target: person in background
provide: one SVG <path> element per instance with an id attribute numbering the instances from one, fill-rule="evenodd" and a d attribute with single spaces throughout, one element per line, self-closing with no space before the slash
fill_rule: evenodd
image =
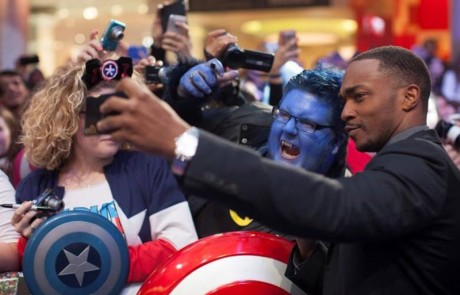
<path id="1" fill-rule="evenodd" d="M 441 59 L 437 56 L 439 44 L 437 39 L 433 38 L 428 38 L 423 42 L 421 46 L 416 45 L 413 49 L 414 53 L 422 58 L 426 64 L 430 74 L 432 86 L 432 90 L 436 93 L 439 93 L 441 85 L 442 76 L 444 72 L 444 65 Z"/>
<path id="2" fill-rule="evenodd" d="M 460 263 L 460 173 L 442 146 L 436 132 L 425 125 L 431 86 L 431 79 L 425 63 L 410 50 L 393 46 L 382 46 L 359 54 L 352 59 L 346 70 L 340 92 L 344 107 L 341 115 L 347 133 L 354 140 L 359 151 L 377 152 L 363 171 L 351 177 L 334 179 L 266 159 L 255 152 L 221 139 L 189 125 L 178 117 L 167 104 L 140 88 L 128 78 L 121 82 L 118 88 L 128 94 L 129 100 L 113 97 L 100 106 L 103 114 L 115 114 L 107 117 L 98 123 L 98 128 L 119 140 L 126 140 L 140 149 L 173 160 L 173 171 L 180 179 L 185 190 L 222 203 L 277 230 L 303 238 L 332 242 L 327 252 L 320 247 L 295 249 L 286 275 L 310 294 L 460 294 L 460 283 L 457 270 Z M 314 265 L 324 267 L 320 272 Z"/>
<path id="3" fill-rule="evenodd" d="M 133 71 L 131 60 L 125 57 L 113 58 L 108 60 L 90 59 L 84 64 L 69 64 L 59 67 L 40 89 L 35 93 L 27 110 L 24 115 L 24 132 L 23 141 L 28 158 L 37 168 L 23 179 L 17 189 L 16 196 L 17 203 L 22 204 L 16 211 L 12 218 L 12 222 L 17 232 L 22 235 L 19 246 L 21 254 L 32 232 L 43 223 L 44 218 L 36 218 L 37 211 L 31 211 L 32 200 L 46 189 L 51 188 L 56 196 L 64 201 L 65 210 L 82 210 L 97 213 L 109 219 L 125 236 L 129 251 L 130 264 L 128 280 L 128 290 L 135 290 L 143 280 L 174 252 L 197 239 L 189 208 L 184 196 L 180 190 L 174 177 L 163 159 L 135 151 L 121 149 L 122 142 L 114 141 L 110 135 L 88 135 L 94 128 L 85 128 L 87 99 L 113 94 L 120 78 L 130 76 Z M 138 87 L 146 87 L 141 80 Z"/>
<path id="4" fill-rule="evenodd" d="M 16 65 L 16 71 L 21 74 L 29 90 L 30 91 L 34 91 L 45 79 L 44 73 L 40 70 L 39 65 L 40 60 L 38 55 L 34 54 L 35 55 L 24 55 L 18 58 Z"/>
<path id="5" fill-rule="evenodd" d="M 152 31 L 153 43 L 151 47 L 151 55 L 155 57 L 155 60 L 162 61 L 166 64 L 168 64 L 166 53 L 168 51 L 174 52 L 179 61 L 189 59 L 187 58 L 192 58 L 193 51 L 191 39 L 189 35 L 189 26 L 185 23 L 179 23 L 175 25 L 184 33 L 182 34 L 175 32 L 164 31 L 162 25 L 162 8 L 169 3 L 168 2 L 158 4 L 153 24 Z"/>
<path id="6" fill-rule="evenodd" d="M 18 72 L 11 70 L 4 70 L 0 72 L 0 105 L 2 105 L 14 114 L 18 121 L 18 123 L 20 122 L 21 114 L 22 109 L 26 102 L 29 96 L 29 91 L 22 77 Z"/>
<path id="7" fill-rule="evenodd" d="M 460 56 L 454 60 L 452 64 L 444 73 L 442 78 L 441 89 L 441 99 L 445 99 L 447 104 L 451 105 L 455 110 L 455 112 L 460 112 Z"/>
<path id="8" fill-rule="evenodd" d="M 0 272 L 16 271 L 20 270 L 19 256 L 17 248 L 17 243 L 19 235 L 11 224 L 11 218 L 14 212 L 12 209 L 9 209 L 0 207 Z M 0 204 L 7 203 L 14 203 L 14 189 L 9 181 L 7 176 L 0 170 Z"/>
<path id="9" fill-rule="evenodd" d="M 17 121 L 13 114 L 6 108 L 0 105 L 0 170 L 3 170 L 10 180 L 12 180 L 13 174 L 13 164 L 14 158 L 21 148 L 23 146 L 18 142 L 19 132 L 19 126 Z"/>

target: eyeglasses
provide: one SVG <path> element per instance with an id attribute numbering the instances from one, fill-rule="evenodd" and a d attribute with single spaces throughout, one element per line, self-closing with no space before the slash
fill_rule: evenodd
<path id="1" fill-rule="evenodd" d="M 309 133 L 311 133 L 310 134 L 315 132 L 315 130 L 326 128 L 332 128 L 333 126 L 317 124 L 305 119 L 299 118 L 292 115 L 288 112 L 279 108 L 279 107 L 275 106 L 274 108 L 273 106 L 272 114 L 275 120 L 285 124 L 290 121 L 291 117 L 295 119 L 295 125 L 297 129 L 298 130 L 302 132 Z"/>

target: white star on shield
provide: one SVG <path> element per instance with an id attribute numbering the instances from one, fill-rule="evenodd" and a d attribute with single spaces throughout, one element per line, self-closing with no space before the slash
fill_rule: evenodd
<path id="1" fill-rule="evenodd" d="M 69 263 L 58 275 L 61 276 L 65 275 L 74 274 L 80 286 L 82 286 L 83 278 L 85 273 L 88 272 L 99 270 L 100 268 L 92 264 L 87 261 L 90 247 L 89 245 L 77 256 L 66 250 L 63 250 L 66 256 Z"/>
<path id="2" fill-rule="evenodd" d="M 114 77 L 116 74 L 116 70 L 114 66 L 115 65 L 109 64 L 104 67 L 105 75 L 110 78 Z"/>

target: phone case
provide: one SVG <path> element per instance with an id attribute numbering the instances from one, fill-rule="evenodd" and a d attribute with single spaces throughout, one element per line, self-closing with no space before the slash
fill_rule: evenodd
<path id="1" fill-rule="evenodd" d="M 186 14 L 186 9 L 183 0 L 179 0 L 177 1 L 172 3 L 168 5 L 163 6 L 163 7 L 160 12 L 161 13 L 162 21 L 162 26 L 163 32 L 166 32 L 169 19 L 170 15 L 181 15 L 185 16 Z"/>
<path id="2" fill-rule="evenodd" d="M 289 42 L 291 40 L 295 38 L 296 38 L 296 31 L 294 30 L 288 30 L 286 31 L 282 31 L 281 34 L 283 42 L 283 44 L 285 44 Z"/>
<path id="3" fill-rule="evenodd" d="M 185 34 L 185 31 L 180 27 L 175 26 L 176 22 L 186 23 L 186 17 L 181 15 L 176 15 L 172 14 L 169 18 L 166 32 L 175 32 L 181 34 Z"/>

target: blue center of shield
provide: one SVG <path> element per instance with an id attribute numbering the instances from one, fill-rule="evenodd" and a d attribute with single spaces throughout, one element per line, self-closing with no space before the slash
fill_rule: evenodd
<path id="1" fill-rule="evenodd" d="M 84 243 L 72 243 L 62 249 L 57 256 L 55 264 L 56 273 L 57 273 L 60 280 L 66 285 L 73 288 L 82 288 L 94 282 L 99 276 L 101 269 L 101 258 L 98 252 L 88 244 Z"/>

